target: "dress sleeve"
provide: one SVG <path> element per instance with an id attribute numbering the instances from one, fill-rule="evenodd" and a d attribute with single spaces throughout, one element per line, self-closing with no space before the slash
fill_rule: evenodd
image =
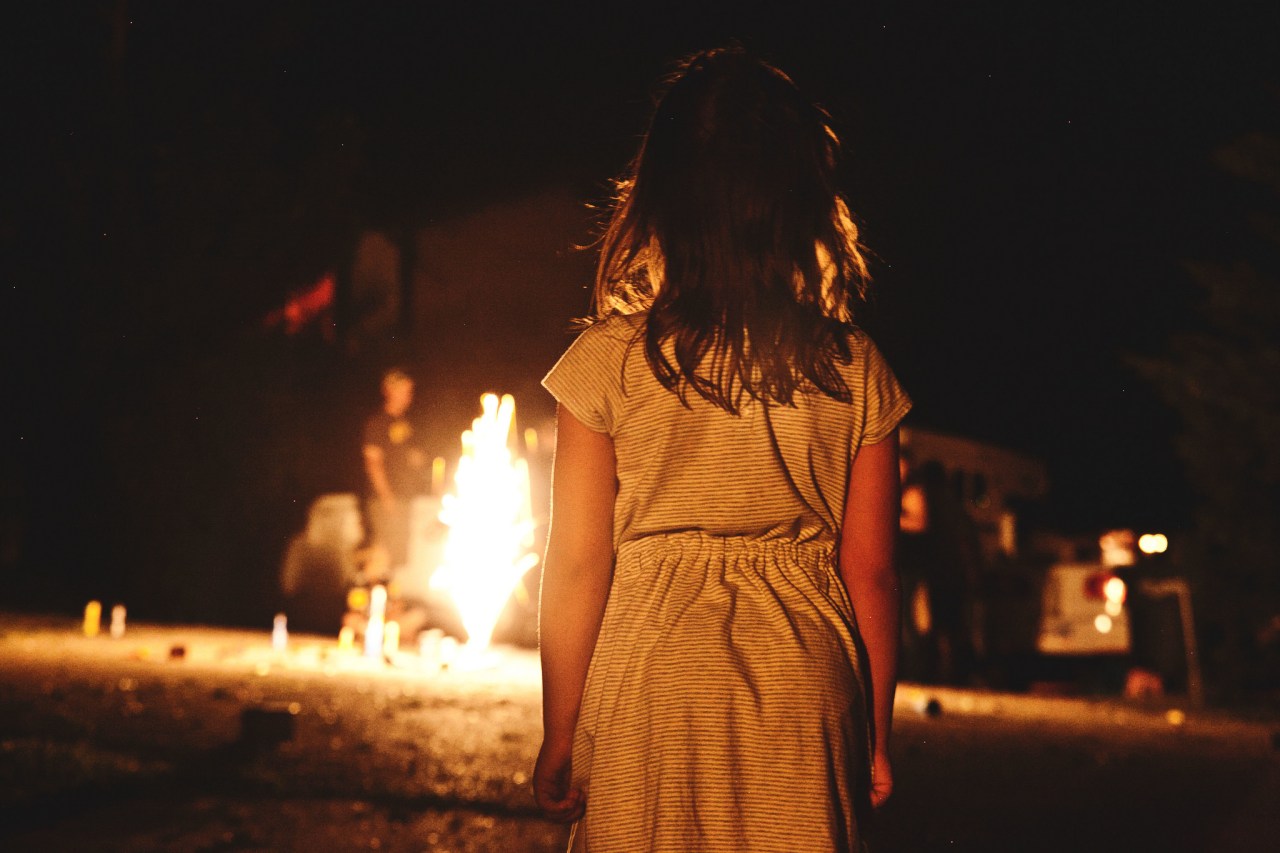
<path id="1" fill-rule="evenodd" d="M 883 356 L 870 338 L 863 335 L 863 428 L 860 444 L 874 444 L 888 437 L 912 407 L 912 401 L 900 384 Z"/>
<path id="2" fill-rule="evenodd" d="M 588 428 L 598 432 L 612 434 L 615 408 L 620 386 L 621 363 L 617 359 L 612 337 L 600 324 L 586 329 L 570 346 L 542 381 L 543 387 Z"/>

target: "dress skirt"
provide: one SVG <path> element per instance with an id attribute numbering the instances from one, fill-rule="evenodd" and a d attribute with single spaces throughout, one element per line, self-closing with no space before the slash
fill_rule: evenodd
<path id="1" fill-rule="evenodd" d="M 586 684 L 573 750 L 573 777 L 586 793 L 586 813 L 574 830 L 570 850 L 594 853 L 776 851 L 783 853 L 862 850 L 857 820 L 865 808 L 870 744 L 861 655 L 852 609 L 828 543 L 718 536 L 694 531 L 650 536 L 621 544 L 611 590 Z"/>

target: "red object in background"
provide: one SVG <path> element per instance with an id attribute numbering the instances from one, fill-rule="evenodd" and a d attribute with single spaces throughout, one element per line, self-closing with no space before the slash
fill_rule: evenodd
<path id="1" fill-rule="evenodd" d="M 1104 600 L 1109 598 L 1107 589 L 1108 583 L 1114 579 L 1120 581 L 1120 586 L 1118 590 L 1113 590 L 1110 597 L 1117 598 L 1122 604 L 1125 598 L 1127 590 L 1123 582 L 1116 574 L 1109 572 L 1098 572 L 1088 576 L 1084 583 L 1084 594 L 1087 599 L 1096 600 Z"/>
<path id="2" fill-rule="evenodd" d="M 333 327 L 332 312 L 336 289 L 335 279 L 331 273 L 326 273 L 311 287 L 293 293 L 283 307 L 268 314 L 264 320 L 264 327 L 269 328 L 281 325 L 287 335 L 296 335 L 314 321 L 318 321 L 325 340 L 332 340 L 334 331 Z"/>

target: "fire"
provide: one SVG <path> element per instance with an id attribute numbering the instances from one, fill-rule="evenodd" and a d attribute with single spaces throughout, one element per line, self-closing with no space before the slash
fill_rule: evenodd
<path id="1" fill-rule="evenodd" d="M 431 586 L 447 593 L 457 608 L 468 637 L 467 645 L 475 650 L 487 647 L 506 602 L 526 572 L 539 562 L 532 550 L 535 526 L 531 507 L 528 462 L 513 455 L 510 446 L 515 407 L 513 396 L 488 393 L 481 398 L 482 413 L 462 435 L 463 452 L 454 477 L 453 491 L 443 496 L 440 519 L 449 529 L 443 552 L 443 563 L 432 575 Z"/>

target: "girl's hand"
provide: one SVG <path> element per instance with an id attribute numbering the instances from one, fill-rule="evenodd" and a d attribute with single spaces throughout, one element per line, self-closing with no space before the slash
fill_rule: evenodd
<path id="1" fill-rule="evenodd" d="M 872 777 L 872 785 L 870 795 L 872 809 L 879 809 L 889 798 L 893 789 L 893 774 L 887 751 L 877 749 L 873 758 Z"/>
<path id="2" fill-rule="evenodd" d="M 544 740 L 535 767 L 533 777 L 533 789 L 536 805 L 548 819 L 562 823 L 571 823 L 580 819 L 585 811 L 585 801 L 581 791 L 571 787 L 571 744 L 556 745 Z"/>

